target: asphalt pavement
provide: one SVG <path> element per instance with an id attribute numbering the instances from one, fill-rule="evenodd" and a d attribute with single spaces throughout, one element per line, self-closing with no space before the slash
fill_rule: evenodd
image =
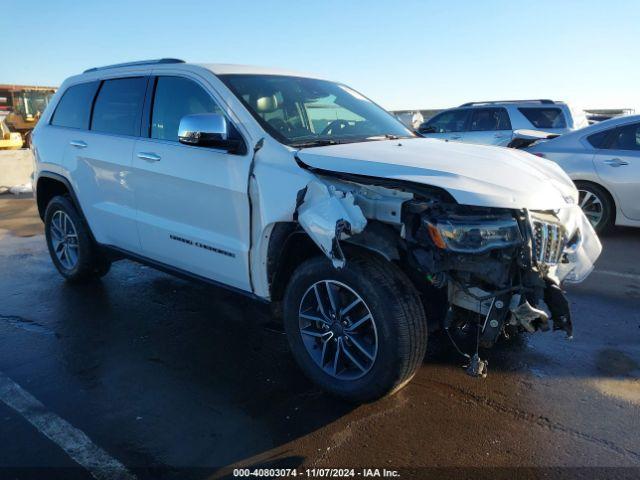
<path id="1" fill-rule="evenodd" d="M 140 479 L 217 478 L 232 475 L 234 467 L 286 467 L 301 470 L 333 467 L 401 469 L 402 477 L 531 478 L 640 478 L 640 230 L 620 229 L 603 238 L 604 252 L 586 283 L 567 288 L 574 315 L 574 339 L 566 340 L 563 333 L 537 333 L 500 344 L 488 354 L 489 372 L 485 380 L 466 376 L 462 360 L 442 337 L 431 337 L 427 356 L 412 383 L 395 395 L 367 405 L 354 406 L 329 397 L 303 377 L 289 353 L 282 329 L 267 307 L 227 291 L 185 281 L 127 261 L 117 262 L 105 278 L 85 286 L 67 285 L 51 264 L 32 199 L 0 196 L 0 478 L 136 478 Z"/>

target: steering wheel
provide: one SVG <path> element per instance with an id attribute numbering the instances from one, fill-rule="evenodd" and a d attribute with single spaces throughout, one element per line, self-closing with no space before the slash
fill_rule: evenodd
<path id="1" fill-rule="evenodd" d="M 334 133 L 334 129 L 337 131 L 341 130 L 349 126 L 348 122 L 345 120 L 338 119 L 331 122 L 322 130 L 321 135 L 333 135 Z"/>

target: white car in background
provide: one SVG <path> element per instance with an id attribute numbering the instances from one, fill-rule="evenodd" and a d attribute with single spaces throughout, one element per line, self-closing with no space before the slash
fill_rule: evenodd
<path id="1" fill-rule="evenodd" d="M 475 102 L 466 103 L 456 108 L 445 110 L 419 126 L 418 131 L 422 136 L 466 143 L 505 146 L 512 140 L 514 130 L 537 130 L 559 134 L 563 134 L 587 125 L 584 115 L 574 114 L 566 103 L 550 100 L 540 99 L 538 100 L 522 100 Z"/>
<path id="2" fill-rule="evenodd" d="M 603 231 L 612 225 L 619 225 L 640 227 L 640 115 L 614 118 L 549 140 L 541 140 L 526 149 L 530 153 L 554 161 L 564 169 L 577 186 L 580 195 L 579 203 L 597 232 Z"/>

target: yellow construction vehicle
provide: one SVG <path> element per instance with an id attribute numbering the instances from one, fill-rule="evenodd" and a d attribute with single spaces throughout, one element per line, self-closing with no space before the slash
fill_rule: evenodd
<path id="1" fill-rule="evenodd" d="M 11 132 L 4 121 L 5 120 L 0 120 L 0 150 L 5 149 L 17 149 L 22 148 L 24 142 L 21 134 L 17 132 Z"/>
<path id="2" fill-rule="evenodd" d="M 27 86 L 21 85 L 0 85 L 0 113 L 7 113 L 4 119 L 7 126 L 11 132 L 20 134 L 24 142 L 25 146 L 29 146 L 30 140 L 30 134 L 56 90 L 54 87 Z"/>

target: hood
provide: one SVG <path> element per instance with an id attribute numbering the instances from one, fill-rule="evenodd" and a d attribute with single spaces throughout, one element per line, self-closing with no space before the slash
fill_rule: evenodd
<path id="1" fill-rule="evenodd" d="M 554 163 L 521 151 L 506 148 L 467 144 L 424 138 L 364 142 L 309 148 L 298 151 L 297 156 L 305 165 L 322 170 L 399 180 L 439 187 L 449 192 L 459 204 L 501 208 L 540 210 L 555 210 L 577 202 L 577 191 L 568 176 Z"/>

